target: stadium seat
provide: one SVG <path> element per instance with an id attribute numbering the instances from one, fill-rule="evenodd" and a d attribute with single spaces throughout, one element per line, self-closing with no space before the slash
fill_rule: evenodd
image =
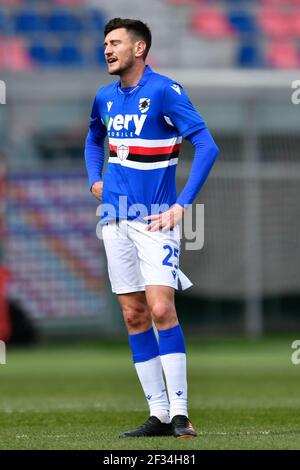
<path id="1" fill-rule="evenodd" d="M 23 1 L 25 0 L 0 0 L 0 5 L 7 5 L 11 6 L 14 5 L 18 5 L 25 2 Z"/>
<path id="2" fill-rule="evenodd" d="M 53 32 L 80 32 L 83 28 L 83 24 L 80 18 L 71 13 L 67 10 L 58 9 L 60 10 L 54 10 L 49 19 L 49 30 Z"/>
<path id="3" fill-rule="evenodd" d="M 61 49 L 59 51 L 57 55 L 57 58 L 58 64 L 65 66 L 78 66 L 83 64 L 83 56 L 81 51 L 77 46 L 73 45 L 63 45 Z"/>
<path id="4" fill-rule="evenodd" d="M 97 9 L 90 9 L 87 11 L 86 18 L 86 24 L 88 25 L 87 29 L 91 30 L 95 30 L 101 32 L 101 35 L 102 34 L 106 20 L 102 12 Z"/>
<path id="5" fill-rule="evenodd" d="M 291 4 L 291 1 L 293 0 L 261 0 L 261 2 L 263 5 L 280 7 Z M 295 0 L 298 1 L 300 0 Z"/>
<path id="6" fill-rule="evenodd" d="M 230 37 L 234 35 L 234 30 L 221 9 L 216 6 L 214 7 L 200 7 L 193 15 L 191 22 L 191 26 L 193 31 L 201 36 L 213 39 L 217 39 Z"/>
<path id="7" fill-rule="evenodd" d="M 238 58 L 237 65 L 238 65 L 243 68 L 257 68 L 261 66 L 262 64 L 261 56 L 259 48 L 257 44 L 249 43 L 242 43 L 240 46 L 238 53 Z"/>
<path id="8" fill-rule="evenodd" d="M 43 31 L 47 29 L 45 16 L 39 14 L 36 10 L 32 9 L 23 9 L 23 11 L 18 12 L 14 18 L 15 22 L 15 31 L 18 33 L 26 33 L 30 32 Z"/>
<path id="9" fill-rule="evenodd" d="M 296 43 L 293 41 L 274 41 L 267 46 L 266 53 L 266 63 L 271 66 L 275 68 L 286 69 L 294 69 L 299 68 L 300 64 L 300 56 L 297 47 Z"/>
<path id="10" fill-rule="evenodd" d="M 299 39 L 300 37 L 300 7 L 293 12 L 292 25 L 293 33 L 294 37 Z M 300 0 L 299 3 L 300 5 Z"/>
<path id="11" fill-rule="evenodd" d="M 285 2 L 286 4 L 285 0 L 261 0 L 261 4 L 263 5 L 270 6 L 282 6 Z"/>
<path id="12" fill-rule="evenodd" d="M 48 47 L 43 44 L 37 43 L 39 44 L 32 44 L 29 48 L 29 53 L 34 63 L 43 66 L 55 65 L 55 59 L 52 50 Z"/>
<path id="13" fill-rule="evenodd" d="M 229 15 L 229 20 L 233 28 L 237 31 L 241 33 L 254 33 L 256 30 L 256 24 L 254 19 L 252 15 L 247 13 L 248 12 L 234 12 Z"/>
<path id="14" fill-rule="evenodd" d="M 258 14 L 257 21 L 262 31 L 267 37 L 274 38 L 286 38 L 292 35 L 293 31 L 291 27 L 291 17 L 290 13 L 281 11 L 277 9 L 261 9 Z"/>
<path id="15" fill-rule="evenodd" d="M 102 46 L 98 46 L 95 48 L 94 55 L 94 59 L 93 61 L 96 65 L 104 67 L 106 64 L 104 53 L 104 49 Z"/>
<path id="16" fill-rule="evenodd" d="M 6 63 L 6 50 L 4 40 L 1 36 L 0 38 L 0 70 L 1 70 L 5 69 Z"/>
<path id="17" fill-rule="evenodd" d="M 0 34 L 4 34 L 6 32 L 7 28 L 7 20 L 6 16 L 4 12 L 0 11 Z"/>
<path id="18" fill-rule="evenodd" d="M 1 38 L 0 45 L 0 69 L 4 70 L 13 71 L 24 71 L 32 69 L 33 64 L 29 55 L 28 54 L 26 46 L 23 39 L 15 38 Z"/>

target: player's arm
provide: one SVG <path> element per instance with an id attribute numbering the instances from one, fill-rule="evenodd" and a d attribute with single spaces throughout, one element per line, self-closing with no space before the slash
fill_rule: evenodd
<path id="1" fill-rule="evenodd" d="M 189 206 L 194 200 L 204 184 L 215 161 L 219 153 L 219 150 L 212 137 L 208 129 L 204 128 L 195 132 L 185 138 L 194 146 L 195 153 L 192 165 L 188 179 L 182 191 L 175 202 L 183 208 Z"/>
<path id="2" fill-rule="evenodd" d="M 192 203 L 205 182 L 212 167 L 218 155 L 219 150 L 215 143 L 202 118 L 195 109 L 183 89 L 178 84 L 174 84 L 166 88 L 164 102 L 164 113 L 173 127 L 176 127 L 181 135 L 191 142 L 195 150 L 194 158 L 189 177 L 184 187 L 175 204 L 167 211 L 161 214 L 147 217 L 146 220 L 151 220 L 147 230 L 154 231 L 159 229 L 168 230 L 178 224 L 183 218 L 186 208 Z"/>
<path id="3" fill-rule="evenodd" d="M 89 131 L 85 143 L 85 159 L 89 182 L 90 190 L 97 199 L 101 200 L 102 196 L 103 183 L 102 180 L 102 173 L 104 161 L 104 143 L 106 135 L 106 129 L 102 122 L 96 96 L 93 106 L 90 121 Z"/>
<path id="4" fill-rule="evenodd" d="M 167 211 L 161 214 L 148 217 L 146 220 L 152 220 L 148 227 L 148 230 L 153 231 L 160 229 L 164 230 L 168 230 L 181 222 L 186 209 L 194 200 L 204 184 L 213 165 L 218 155 L 219 150 L 207 128 L 196 131 L 186 138 L 188 139 L 194 147 L 195 151 L 192 167 L 187 181 L 175 204 Z"/>

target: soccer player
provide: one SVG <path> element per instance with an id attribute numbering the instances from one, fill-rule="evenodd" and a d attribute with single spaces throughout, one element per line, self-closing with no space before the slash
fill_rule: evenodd
<path id="1" fill-rule="evenodd" d="M 194 108 L 180 84 L 169 78 L 156 73 L 145 63 L 151 44 L 151 33 L 147 25 L 138 20 L 115 18 L 106 23 L 104 34 L 105 56 L 109 75 L 119 75 L 120 80 L 99 89 L 94 101 L 85 148 L 85 156 L 90 188 L 94 196 L 102 202 L 102 233 L 108 264 L 108 270 L 113 292 L 117 294 L 128 332 L 130 346 L 136 370 L 150 408 L 150 417 L 145 423 L 130 431 L 122 432 L 121 437 L 172 435 L 176 437 L 192 437 L 197 435 L 189 419 L 187 402 L 186 351 L 183 333 L 177 317 L 174 300 L 175 289 L 192 285 L 179 269 L 180 236 L 179 225 L 187 208 L 193 201 L 205 181 L 218 153 L 218 149 L 202 118 Z M 177 197 L 175 183 L 175 174 L 182 138 L 189 140 L 196 150 L 189 177 L 181 194 Z M 104 140 L 108 135 L 110 154 L 104 180 L 102 174 L 104 158 Z M 153 328 L 153 322 L 157 328 L 158 341 Z"/>

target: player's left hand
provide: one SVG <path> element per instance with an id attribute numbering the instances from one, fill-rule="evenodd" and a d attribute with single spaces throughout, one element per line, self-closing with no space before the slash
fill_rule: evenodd
<path id="1" fill-rule="evenodd" d="M 182 206 L 178 204 L 174 204 L 170 209 L 160 214 L 152 215 L 144 217 L 144 220 L 149 221 L 150 219 L 151 223 L 147 227 L 147 231 L 154 231 L 161 230 L 164 232 L 169 230 L 173 228 L 180 223 L 183 218 L 186 209 L 182 207 Z"/>

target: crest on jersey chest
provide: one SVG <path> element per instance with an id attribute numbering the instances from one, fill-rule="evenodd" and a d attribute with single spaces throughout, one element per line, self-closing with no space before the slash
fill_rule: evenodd
<path id="1" fill-rule="evenodd" d="M 117 154 L 118 158 L 122 161 L 126 159 L 128 157 L 129 153 L 129 147 L 125 145 L 122 144 L 117 147 Z"/>
<path id="2" fill-rule="evenodd" d="M 139 111 L 140 109 L 141 113 L 145 113 L 149 110 L 150 106 L 151 100 L 150 98 L 140 98 L 139 103 Z"/>

